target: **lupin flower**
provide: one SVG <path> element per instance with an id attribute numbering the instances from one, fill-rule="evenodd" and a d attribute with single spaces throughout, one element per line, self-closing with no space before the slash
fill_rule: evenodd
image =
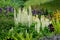
<path id="1" fill-rule="evenodd" d="M 36 15 L 36 10 L 33 10 L 32 13 L 34 15 Z"/>
<path id="2" fill-rule="evenodd" d="M 17 13 L 17 21 L 20 22 L 21 22 L 21 8 L 17 9 L 20 11 Z"/>
<path id="3" fill-rule="evenodd" d="M 18 24 L 17 18 L 16 13 L 17 15 L 15 8 L 14 10 L 14 18 L 15 24 Z"/>
<path id="4" fill-rule="evenodd" d="M 0 14 L 2 12 L 2 8 L 0 8 Z"/>
<path id="5" fill-rule="evenodd" d="M 12 12 L 13 12 L 14 9 L 11 7 L 9 7 L 9 11 Z"/>
<path id="6" fill-rule="evenodd" d="M 43 14 L 41 17 L 42 29 L 46 28 L 45 27 L 45 21 L 44 20 L 45 18 Z"/>
<path id="7" fill-rule="evenodd" d="M 37 24 L 35 24 L 35 29 L 37 32 L 38 34 L 40 30 L 40 21 L 38 17 L 38 15 L 36 15 L 36 18 L 35 16 L 33 21 Z"/>
<path id="8" fill-rule="evenodd" d="M 49 19 L 45 17 L 44 18 L 44 14 L 41 18 L 42 27 L 43 31 L 46 26 L 47 28 L 50 23 Z"/>

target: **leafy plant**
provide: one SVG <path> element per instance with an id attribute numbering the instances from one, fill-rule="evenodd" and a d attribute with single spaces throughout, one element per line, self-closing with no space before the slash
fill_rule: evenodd
<path id="1" fill-rule="evenodd" d="M 55 33 L 60 34 L 60 21 L 56 19 L 55 21 L 53 17 L 52 23 L 54 27 Z"/>

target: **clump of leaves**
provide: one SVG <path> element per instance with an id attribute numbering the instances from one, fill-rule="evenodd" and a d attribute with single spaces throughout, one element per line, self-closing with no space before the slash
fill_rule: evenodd
<path id="1" fill-rule="evenodd" d="M 56 34 L 60 34 L 60 21 L 56 19 L 55 21 L 53 18 L 52 23 L 54 27 L 55 32 Z"/>

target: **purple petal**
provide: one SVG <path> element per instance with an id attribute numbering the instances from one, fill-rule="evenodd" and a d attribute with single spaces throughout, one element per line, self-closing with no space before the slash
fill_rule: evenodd
<path id="1" fill-rule="evenodd" d="M 32 13 L 34 16 L 36 14 L 36 10 L 33 10 Z"/>
<path id="2" fill-rule="evenodd" d="M 0 8 L 0 14 L 2 12 L 2 8 Z"/>

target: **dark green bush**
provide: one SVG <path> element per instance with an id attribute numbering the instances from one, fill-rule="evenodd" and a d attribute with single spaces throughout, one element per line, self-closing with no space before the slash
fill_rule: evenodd
<path id="1" fill-rule="evenodd" d="M 13 26 L 14 28 L 14 22 L 13 17 L 9 18 L 7 18 L 11 16 L 9 16 L 7 17 L 1 14 L 0 17 L 0 40 L 2 40 L 6 38 L 9 31 Z"/>

